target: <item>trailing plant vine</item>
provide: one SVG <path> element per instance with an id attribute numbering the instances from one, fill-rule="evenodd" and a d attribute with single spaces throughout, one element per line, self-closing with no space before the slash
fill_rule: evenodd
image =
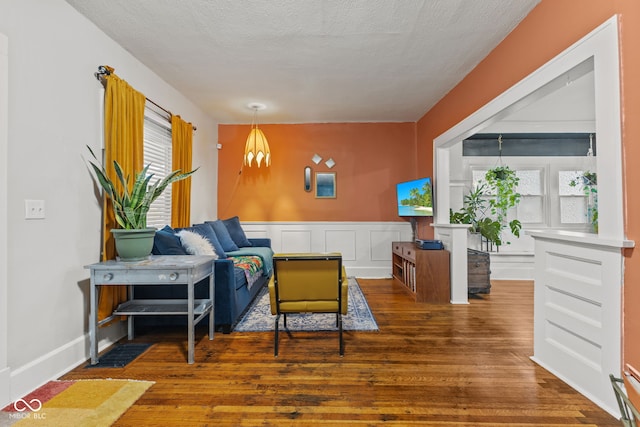
<path id="1" fill-rule="evenodd" d="M 516 191 L 519 183 L 519 179 L 515 171 L 506 166 L 499 166 L 487 171 L 485 175 L 485 179 L 489 188 L 489 192 L 495 197 L 489 199 L 489 204 L 491 213 L 499 223 L 504 224 L 507 217 L 507 213 L 509 209 L 517 206 L 522 196 Z M 514 235 L 519 236 L 519 227 L 518 234 L 514 233 Z"/>
<path id="2" fill-rule="evenodd" d="M 572 187 L 582 186 L 583 193 L 587 198 L 587 214 L 588 220 L 591 225 L 594 232 L 598 233 L 598 201 L 597 178 L 597 173 L 588 171 L 586 171 L 581 175 L 572 180 L 568 183 Z"/>

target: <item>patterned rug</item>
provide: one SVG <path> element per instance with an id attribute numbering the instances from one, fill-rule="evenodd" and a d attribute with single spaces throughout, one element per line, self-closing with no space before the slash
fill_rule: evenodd
<path id="1" fill-rule="evenodd" d="M 348 277 L 348 314 L 343 316 L 343 330 L 369 331 L 378 331 L 378 326 L 359 285 L 355 278 Z M 274 331 L 275 316 L 271 314 L 268 289 L 266 285 L 259 293 L 247 312 L 235 327 L 233 331 L 245 332 Z M 287 328 L 291 331 L 328 331 L 337 330 L 335 314 L 321 314 L 304 313 L 287 315 Z M 280 328 L 283 329 L 283 317 L 280 321 Z"/>
<path id="2" fill-rule="evenodd" d="M 155 383 L 146 381 L 123 380 L 109 379 L 104 380 L 51 381 L 33 392 L 3 408 L 0 412 L 0 426 L 11 426 L 15 427 L 32 426 L 44 427 L 49 426 L 78 426 L 105 427 L 110 426 Z"/>

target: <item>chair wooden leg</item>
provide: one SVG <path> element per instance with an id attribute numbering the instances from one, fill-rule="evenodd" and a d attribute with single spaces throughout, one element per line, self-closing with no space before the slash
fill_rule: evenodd
<path id="1" fill-rule="evenodd" d="M 278 314 L 275 319 L 274 336 L 274 357 L 278 357 L 278 353 L 279 333 L 279 322 L 280 314 Z"/>

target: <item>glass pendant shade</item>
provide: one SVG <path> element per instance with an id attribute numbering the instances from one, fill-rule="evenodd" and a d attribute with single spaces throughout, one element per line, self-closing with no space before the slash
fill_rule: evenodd
<path id="1" fill-rule="evenodd" d="M 267 140 L 263 132 L 256 126 L 251 128 L 251 131 L 246 141 L 244 157 L 244 164 L 251 167 L 254 160 L 259 168 L 263 160 L 266 167 L 270 166 L 271 163 L 270 150 Z"/>

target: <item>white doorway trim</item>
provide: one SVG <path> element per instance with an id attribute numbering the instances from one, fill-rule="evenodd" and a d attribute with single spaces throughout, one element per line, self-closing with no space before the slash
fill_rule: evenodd
<path id="1" fill-rule="evenodd" d="M 10 400 L 9 376 L 10 372 L 8 365 L 8 279 L 7 269 L 8 265 L 8 248 L 7 235 L 8 207 L 8 128 L 8 39 L 5 35 L 0 33 L 0 407 L 4 407 Z"/>
<path id="2" fill-rule="evenodd" d="M 451 236 L 452 230 L 449 224 L 449 209 L 452 205 L 450 174 L 450 150 L 464 139 L 499 121 L 525 104 L 531 103 L 558 87 L 567 73 L 591 64 L 594 70 L 596 132 L 599 142 L 597 160 L 599 205 L 608 207 L 600 210 L 598 234 L 553 232 L 539 231 L 532 233 L 536 241 L 534 324 L 534 353 L 532 360 L 544 367 L 612 414 L 617 414 L 617 406 L 609 385 L 608 374 L 613 373 L 620 377 L 621 345 L 621 288 L 623 280 L 623 265 L 622 248 L 634 246 L 633 242 L 625 239 L 624 228 L 622 157 L 618 33 L 618 19 L 614 16 L 560 54 L 505 92 L 434 140 L 434 168 L 436 191 L 436 208 L 434 223 L 437 238 Z M 577 349 L 553 347 L 558 338 L 550 335 L 549 301 L 553 296 L 547 282 L 549 267 L 544 256 L 548 241 L 553 241 L 556 253 L 566 251 L 566 259 L 574 259 L 575 243 L 594 249 L 577 261 L 616 267 L 616 271 L 607 270 L 608 277 L 601 283 L 601 300 L 593 296 L 594 305 L 601 304 L 598 315 L 606 314 L 612 321 L 602 323 L 601 328 L 592 328 L 590 339 L 599 350 L 590 354 L 576 354 L 573 360 L 564 356 L 568 353 L 575 353 Z M 452 255 L 452 263 L 466 264 L 466 245 L 450 248 Z M 573 331 L 561 324 L 560 327 L 583 343 L 578 326 Z M 585 371 L 583 361 L 591 365 L 593 376 L 583 379 Z M 571 309 L 565 307 L 571 321 L 576 324 L 580 313 L 572 317 Z M 466 287 L 466 276 L 454 285 L 452 276 L 452 286 Z M 572 289 L 585 289 L 574 281 Z M 585 298 L 577 292 L 576 299 Z M 610 259 L 613 250 L 616 260 Z M 553 326 L 559 326 L 557 317 Z M 570 291 L 561 289 L 566 296 Z"/>

